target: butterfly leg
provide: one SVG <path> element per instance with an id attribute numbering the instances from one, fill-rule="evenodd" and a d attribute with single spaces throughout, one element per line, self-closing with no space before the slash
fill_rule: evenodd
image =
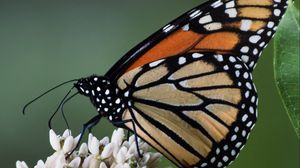
<path id="1" fill-rule="evenodd" d="M 140 152 L 140 150 L 138 144 L 138 137 L 136 131 L 136 127 L 134 121 L 132 119 L 128 119 L 128 120 L 119 121 L 115 122 L 111 122 L 115 125 L 118 126 L 123 127 L 125 123 L 127 123 L 131 122 L 133 126 L 134 136 L 136 144 L 137 151 L 140 158 L 144 157 L 143 156 Z M 128 132 L 128 138 L 129 136 L 129 130 Z"/>
<path id="2" fill-rule="evenodd" d="M 101 115 L 98 115 L 94 117 L 93 118 L 83 125 L 82 132 L 81 130 L 80 136 L 75 148 L 65 157 L 67 158 L 79 147 L 80 141 L 81 141 L 84 134 L 87 128 L 90 131 L 100 120 L 101 119 Z"/>
<path id="3" fill-rule="evenodd" d="M 128 141 L 130 136 L 130 132 L 131 131 L 127 130 L 127 136 L 126 140 Z"/>

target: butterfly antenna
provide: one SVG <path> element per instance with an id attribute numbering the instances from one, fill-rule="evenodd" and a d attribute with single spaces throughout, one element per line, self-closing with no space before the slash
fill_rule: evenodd
<path id="1" fill-rule="evenodd" d="M 74 88 L 74 85 L 67 93 L 63 98 L 61 102 L 59 104 L 57 108 L 50 118 L 48 122 L 48 125 L 51 130 L 52 128 L 51 124 L 52 120 L 61 107 L 62 105 L 68 97 L 71 92 Z M 64 119 L 66 123 L 66 119 L 64 115 Z M 67 125 L 68 127 L 68 124 Z"/>
<path id="2" fill-rule="evenodd" d="M 24 116 L 25 114 L 25 110 L 26 112 L 27 107 L 37 100 L 44 96 L 50 92 L 62 86 L 71 82 L 78 81 L 78 79 L 74 79 L 74 80 L 67 81 L 60 84 L 48 90 L 39 96 L 35 98 L 29 102 L 24 106 L 22 112 Z"/>
<path id="3" fill-rule="evenodd" d="M 80 93 L 78 92 L 70 96 L 62 103 L 61 108 L 61 112 L 64 120 L 68 129 L 70 130 L 69 124 L 65 115 L 64 109 L 64 105 L 74 97 L 78 94 Z"/>

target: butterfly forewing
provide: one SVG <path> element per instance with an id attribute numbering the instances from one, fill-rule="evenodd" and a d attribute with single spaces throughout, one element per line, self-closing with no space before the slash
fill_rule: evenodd
<path id="1" fill-rule="evenodd" d="M 232 54 L 239 57 L 248 67 L 250 72 L 253 70 L 262 51 L 267 45 L 270 40 L 273 36 L 282 17 L 287 7 L 287 0 L 218 0 L 216 1 L 210 1 L 195 8 L 171 22 L 127 53 L 117 64 L 111 68 L 106 75 L 114 80 L 121 74 L 127 71 L 151 62 L 162 59 L 167 57 L 174 56 L 185 53 L 202 52 L 213 52 L 221 54 Z"/>
<path id="2" fill-rule="evenodd" d="M 130 106 L 124 114 L 124 119 L 133 119 L 137 127 L 137 134 L 161 152 L 176 164 L 185 167 L 207 165 L 207 167 L 213 167 L 221 164 L 225 166 L 236 157 L 239 151 L 246 141 L 248 135 L 256 120 L 256 105 L 257 99 L 256 92 L 251 80 L 251 76 L 247 68 L 239 58 L 229 55 L 221 55 L 209 53 L 204 54 L 196 53 L 190 53 L 172 57 L 156 61 L 130 71 L 121 76 L 118 82 L 119 87 L 129 94 Z M 132 123 L 125 125 L 132 130 Z"/>

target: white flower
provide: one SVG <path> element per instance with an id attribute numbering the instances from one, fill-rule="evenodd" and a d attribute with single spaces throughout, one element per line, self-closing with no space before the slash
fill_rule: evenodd
<path id="1" fill-rule="evenodd" d="M 79 149 L 78 154 L 80 157 L 87 157 L 89 154 L 88 147 L 86 143 L 82 143 L 82 144 Z"/>
<path id="2" fill-rule="evenodd" d="M 78 151 L 73 152 L 66 160 L 66 156 L 76 147 L 79 137 L 73 138 L 69 129 L 65 131 L 62 136 L 58 135 L 52 130 L 49 131 L 50 144 L 55 151 L 52 155 L 48 157 L 45 163 L 41 160 L 39 160 L 34 168 L 129 168 L 133 167 L 142 168 L 157 168 L 162 154 L 149 152 L 150 148 L 149 145 L 139 140 L 138 139 L 138 144 L 142 158 L 138 154 L 134 135 L 129 137 L 128 142 L 125 138 L 124 130 L 119 128 L 113 132 L 110 143 L 108 136 L 103 138 L 104 139 L 99 140 L 91 134 L 89 134 L 88 143 L 82 143 Z M 16 168 L 29 168 L 24 161 L 16 161 Z"/>
<path id="3" fill-rule="evenodd" d="M 114 130 L 114 131 L 111 138 L 111 142 L 114 143 L 119 146 L 122 144 L 124 137 L 124 130 L 120 128 L 116 129 L 118 130 Z"/>
<path id="4" fill-rule="evenodd" d="M 16 168 L 28 168 L 27 164 L 23 161 L 17 161 L 16 164 Z"/>
<path id="5" fill-rule="evenodd" d="M 58 152 L 63 152 L 65 154 L 72 151 L 73 149 L 76 145 L 78 141 L 79 137 L 78 135 L 75 139 L 71 134 L 71 131 L 69 130 L 65 130 L 63 134 L 63 136 L 56 135 L 56 133 L 51 129 L 49 132 L 50 143 L 53 149 Z"/>
<path id="6" fill-rule="evenodd" d="M 58 168 L 71 165 L 71 167 L 79 167 L 79 165 L 81 160 L 79 157 L 79 163 L 78 161 L 78 157 L 74 156 L 74 155 L 69 157 L 67 161 L 66 159 L 66 155 L 74 149 L 78 141 L 79 137 L 78 135 L 75 139 L 71 134 L 71 131 L 69 130 L 64 131 L 63 135 L 62 136 L 58 135 L 52 130 L 50 130 L 49 133 L 50 144 L 55 151 L 55 153 L 47 158 L 45 165 L 46 168 L 51 167 L 47 165 L 51 165 L 52 168 L 53 167 Z"/>
<path id="7" fill-rule="evenodd" d="M 38 161 L 36 166 L 33 167 L 35 168 L 45 168 L 45 163 L 41 160 Z"/>

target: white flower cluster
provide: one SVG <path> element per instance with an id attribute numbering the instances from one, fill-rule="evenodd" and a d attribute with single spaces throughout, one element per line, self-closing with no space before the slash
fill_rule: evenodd
<path id="1" fill-rule="evenodd" d="M 34 168 L 157 168 L 162 154 L 157 153 L 149 152 L 150 148 L 149 145 L 139 140 L 138 141 L 139 148 L 142 155 L 142 157 L 139 157 L 136 146 L 136 143 L 134 139 L 134 135 L 130 136 L 128 142 L 125 138 L 124 130 L 120 128 L 113 132 L 110 142 L 108 137 L 103 138 L 102 140 L 98 140 L 96 137 L 89 133 L 88 143 L 82 143 L 78 151 L 73 152 L 71 156 L 66 159 L 67 154 L 75 147 L 78 141 L 79 136 L 74 138 L 71 134 L 70 130 L 65 131 L 62 136 L 57 135 L 53 130 L 50 130 L 50 143 L 52 147 L 55 151 L 52 155 L 47 158 L 46 162 L 39 160 Z M 23 161 L 16 161 L 16 168 L 28 168 L 27 164 Z"/>

